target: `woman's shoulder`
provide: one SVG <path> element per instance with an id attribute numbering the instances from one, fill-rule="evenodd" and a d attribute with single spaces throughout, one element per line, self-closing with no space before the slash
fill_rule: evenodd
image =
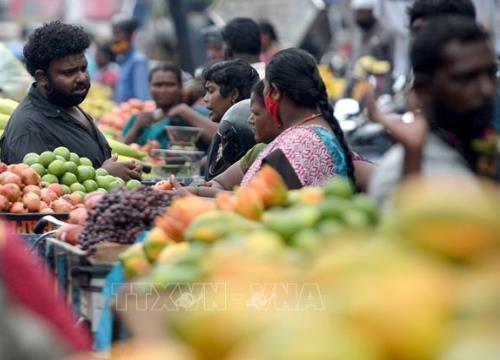
<path id="1" fill-rule="evenodd" d="M 317 143 L 321 141 L 320 135 L 322 131 L 329 132 L 325 129 L 320 127 L 301 125 L 303 126 L 297 126 L 287 129 L 279 135 L 276 139 L 275 144 L 287 144 L 300 143 L 304 144 L 309 143 Z"/>

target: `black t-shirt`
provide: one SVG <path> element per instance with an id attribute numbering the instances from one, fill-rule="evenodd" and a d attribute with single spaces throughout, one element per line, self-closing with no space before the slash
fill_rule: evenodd
<path id="1" fill-rule="evenodd" d="M 22 162 L 24 155 L 30 152 L 40 153 L 48 150 L 50 151 L 62 145 L 82 157 L 86 157 L 90 159 L 95 167 L 100 167 L 104 161 L 111 157 L 111 150 L 103 134 L 98 130 L 91 117 L 80 109 L 90 123 L 88 128 L 68 114 L 61 108 L 49 102 L 38 90 L 35 83 L 26 98 L 21 103 L 12 115 L 0 141 L 1 147 L 1 158 L 3 162 L 9 164 Z"/>

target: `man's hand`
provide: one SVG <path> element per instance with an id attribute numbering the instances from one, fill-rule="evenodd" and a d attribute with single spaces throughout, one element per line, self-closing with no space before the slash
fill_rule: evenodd
<path id="1" fill-rule="evenodd" d="M 122 163 L 117 161 L 117 155 L 113 155 L 110 159 L 106 160 L 101 167 L 108 171 L 109 174 L 114 176 L 119 177 L 125 181 L 131 180 L 132 179 L 141 180 L 142 167 L 139 163 L 133 162 L 126 162 Z"/>

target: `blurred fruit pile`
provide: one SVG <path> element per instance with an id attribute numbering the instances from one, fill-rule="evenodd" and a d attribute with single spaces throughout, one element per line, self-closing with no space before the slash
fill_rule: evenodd
<path id="1" fill-rule="evenodd" d="M 324 237 L 332 236 L 348 228 L 354 228 L 365 231 L 374 227 L 378 221 L 378 211 L 371 201 L 362 195 L 354 195 L 349 181 L 342 179 L 336 179 L 327 183 L 321 188 L 308 187 L 298 190 L 289 191 L 280 176 L 271 167 L 264 167 L 248 186 L 237 188 L 234 194 L 223 192 L 218 194 L 215 201 L 192 196 L 188 196 L 175 200 L 165 213 L 156 219 L 156 226 L 144 244 L 138 244 L 132 251 L 134 256 L 124 253 L 124 259 L 132 259 L 131 263 L 124 260 L 125 271 L 133 277 L 145 274 L 130 266 L 138 256 L 144 261 L 150 261 L 154 263 L 164 250 L 168 253 L 171 244 L 183 242 L 196 242 L 211 244 L 225 237 L 257 231 L 266 239 L 270 238 L 278 245 L 287 245 L 313 253 L 319 249 Z M 159 189 L 167 189 L 172 185 L 167 182 L 156 184 Z"/>
<path id="2" fill-rule="evenodd" d="M 113 91 L 110 87 L 102 85 L 96 83 L 92 85 L 84 101 L 80 104 L 81 108 L 95 119 L 98 120 L 103 116 L 111 112 L 116 107 L 116 103 L 111 100 L 113 95 Z"/>
<path id="3" fill-rule="evenodd" d="M 131 99 L 115 107 L 112 110 L 105 113 L 98 117 L 99 121 L 99 128 L 108 136 L 120 137 L 122 130 L 132 115 L 142 112 L 152 112 L 157 109 L 154 101 L 143 101 L 136 99 Z"/>
<path id="4" fill-rule="evenodd" d="M 3 133 L 3 132 L 7 125 L 9 119 L 12 114 L 19 104 L 19 103 L 13 100 L 5 98 L 0 98 L 0 137 Z"/>
<path id="5" fill-rule="evenodd" d="M 403 186 L 395 199 L 392 211 L 377 228 L 378 215 L 371 203 L 363 197 L 354 195 L 345 181 L 334 181 L 321 188 L 311 188 L 287 193 L 281 180 L 267 168 L 252 186 L 213 202 L 191 196 L 176 200 L 157 221 L 144 244 L 136 244 L 120 256 L 128 277 L 137 280 L 137 291 L 143 289 L 145 299 L 155 286 L 154 294 L 161 294 L 148 309 L 170 340 L 178 343 L 188 351 L 181 359 L 276 360 L 304 359 L 325 360 L 454 360 L 495 359 L 500 353 L 500 226 L 498 219 L 500 192 L 496 187 L 458 180 L 412 181 Z M 131 308 L 125 316 L 134 316 Z M 141 317 L 148 317 L 141 308 Z M 135 328 L 131 332 L 140 336 Z"/>

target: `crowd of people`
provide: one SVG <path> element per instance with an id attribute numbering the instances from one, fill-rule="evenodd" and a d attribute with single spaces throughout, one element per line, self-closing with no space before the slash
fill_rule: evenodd
<path id="1" fill-rule="evenodd" d="M 190 77 L 176 64 L 162 63 L 149 70 L 148 59 L 132 44 L 137 21 L 121 18 L 113 22 L 113 39 L 98 48 L 99 81 L 115 88 L 115 99 L 119 104 L 132 98 L 154 100 L 157 111 L 136 114 L 128 121 L 121 135 L 122 142 L 143 144 L 156 139 L 164 149 L 169 146 L 165 125 L 194 126 L 202 129 L 200 147 L 207 150 L 204 183 L 185 188 L 174 180 L 173 194 L 191 193 L 210 198 L 222 191 L 232 191 L 235 186 L 248 184 L 265 164 L 275 169 L 283 178 L 290 189 L 319 185 L 331 177 L 345 177 L 351 180 L 359 192 L 367 192 L 382 206 L 389 206 L 391 197 L 401 182 L 408 176 L 464 176 L 472 180 L 478 177 L 499 178 L 496 158 L 486 159 L 474 146 L 474 142 L 495 130 L 494 111 L 499 102 L 498 66 L 489 35 L 476 20 L 474 7 L 470 0 L 416 0 L 408 11 L 412 41 L 409 55 L 413 81 L 407 96 L 407 110 L 413 111 L 414 119 L 410 124 L 402 122 L 398 114 L 385 113 L 377 108 L 373 92 L 369 92 L 364 100 L 368 118 L 384 126 L 397 143 L 376 165 L 351 148 L 334 113 L 315 58 L 303 49 L 283 47 L 271 23 L 240 17 L 229 22 L 222 30 L 210 29 L 205 36 L 210 61 L 197 76 Z M 126 179 L 141 178 L 140 164 L 116 161 L 106 140 L 93 119 L 79 106 L 89 93 L 90 81 L 86 52 L 92 42 L 89 35 L 80 27 L 56 21 L 41 26 L 31 34 L 24 49 L 26 68 L 34 80 L 28 94 L 13 114 L 1 139 L 1 159 L 5 164 L 19 163 L 28 152 L 39 153 L 62 146 L 90 159 L 96 167 L 103 167 L 111 174 Z M 369 1 L 353 0 L 352 4 L 359 29 L 352 41 L 355 57 L 370 55 L 393 64 L 392 39 L 384 32 L 382 23 L 375 18 Z M 88 346 L 86 337 L 69 339 L 64 330 L 71 316 L 43 316 L 60 334 L 59 339 L 76 351 Z M 187 78 L 202 85 L 204 95 L 192 99 L 184 90 Z M 0 242 L 0 255 L 13 251 Z M 492 166 L 483 166 L 489 160 Z"/>

